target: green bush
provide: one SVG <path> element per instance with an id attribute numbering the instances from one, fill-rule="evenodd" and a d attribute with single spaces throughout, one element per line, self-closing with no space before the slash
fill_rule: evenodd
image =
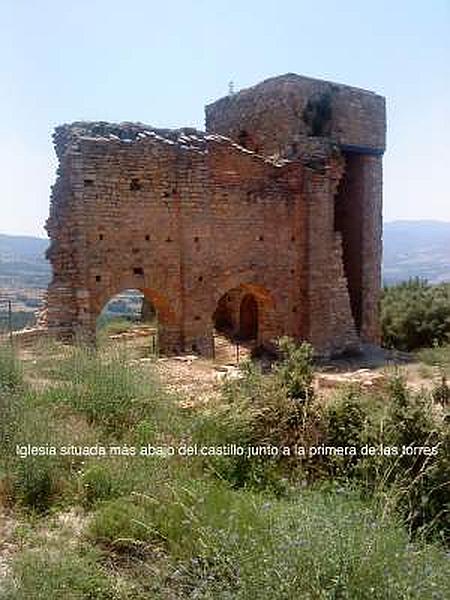
<path id="1" fill-rule="evenodd" d="M 364 443 L 368 441 L 367 431 L 369 418 L 362 400 L 362 394 L 358 388 L 350 388 L 338 395 L 324 408 L 324 443 L 329 446 L 340 447 L 355 447 L 358 454 L 354 456 L 331 456 L 326 459 L 327 470 L 332 474 L 349 476 L 360 459 L 359 452 Z"/>
<path id="2" fill-rule="evenodd" d="M 113 348 L 107 355 L 82 347 L 73 349 L 72 353 L 59 367 L 59 373 L 54 374 L 66 382 L 63 392 L 69 405 L 86 416 L 89 422 L 100 426 L 106 431 L 119 435 L 145 417 L 152 414 L 155 404 L 165 395 L 156 379 L 149 374 L 130 364 L 126 356 Z"/>
<path id="3" fill-rule="evenodd" d="M 244 448 L 252 447 L 261 452 L 259 456 L 248 457 L 246 453 L 241 456 L 215 456 L 207 459 L 208 466 L 220 477 L 224 478 L 236 487 L 249 486 L 266 489 L 270 488 L 276 493 L 282 493 L 285 486 L 283 471 L 289 471 L 289 466 L 295 470 L 296 459 L 283 461 L 282 447 L 292 449 L 296 445 L 307 445 L 311 437 L 315 437 L 318 424 L 318 410 L 308 389 L 309 385 L 307 378 L 302 379 L 302 389 L 306 392 L 302 398 L 289 396 L 288 391 L 292 392 L 294 388 L 285 384 L 289 380 L 288 367 L 282 364 L 271 374 L 265 376 L 257 365 L 247 363 L 242 366 L 241 378 L 226 383 L 223 389 L 223 396 L 220 403 L 212 406 L 206 411 L 196 417 L 192 425 L 193 442 L 210 446 L 233 445 Z M 278 448 L 278 454 L 270 454 L 272 448 Z M 295 390 L 299 390 L 295 383 Z"/>
<path id="4" fill-rule="evenodd" d="M 110 471 L 102 465 L 97 464 L 93 464 L 85 470 L 82 477 L 83 495 L 84 501 L 86 506 L 89 507 L 99 501 L 108 499 L 112 496 L 114 484 Z"/>
<path id="5" fill-rule="evenodd" d="M 245 491 L 233 491 L 218 482 L 213 484 L 199 481 L 180 485 L 173 482 L 163 490 L 152 489 L 151 496 L 117 500 L 100 507 L 92 520 L 89 535 L 96 543 L 111 545 L 117 550 L 138 552 L 141 556 L 163 546 L 170 554 L 174 567 L 169 582 L 172 594 L 177 590 L 179 598 L 228 599 L 295 600 L 299 598 L 385 599 L 390 598 L 428 599 L 445 597 L 449 590 L 449 562 L 437 547 L 411 544 L 400 523 L 391 515 L 379 516 L 371 506 L 362 502 L 355 493 L 317 491 L 303 492 L 291 501 L 273 499 Z"/>
<path id="6" fill-rule="evenodd" d="M 289 337 L 284 337 L 279 340 L 278 346 L 282 356 L 282 361 L 275 369 L 276 376 L 285 392 L 288 397 L 298 400 L 307 401 L 312 399 L 313 395 L 313 349 L 311 345 L 305 342 L 299 345 Z"/>
<path id="7" fill-rule="evenodd" d="M 122 597 L 115 591 L 112 581 L 98 563 L 98 556 L 91 551 L 84 553 L 66 549 L 44 549 L 28 551 L 19 557 L 13 564 L 13 578 L 8 581 L 4 590 L 0 590 L 0 597 L 4 600 L 66 600 L 118 600 Z"/>
<path id="8" fill-rule="evenodd" d="M 383 434 L 380 440 L 387 446 L 398 448 L 398 456 L 383 458 L 377 462 L 378 474 L 372 476 L 372 483 L 379 488 L 379 493 L 384 489 L 393 500 L 397 508 L 404 516 L 411 529 L 418 530 L 450 540 L 450 439 L 449 424 L 445 422 L 439 423 L 434 416 L 431 396 L 423 392 L 411 392 L 401 375 L 396 375 L 391 380 L 388 392 L 389 396 L 386 415 L 383 425 Z M 432 455 L 428 449 L 425 454 L 420 448 L 434 449 Z"/>
<path id="9" fill-rule="evenodd" d="M 19 389 L 23 383 L 23 374 L 21 365 L 12 347 L 5 344 L 0 344 L 0 393 L 3 391 L 14 391 Z"/>
<path id="10" fill-rule="evenodd" d="M 413 279 L 408 282 L 385 288 L 383 294 L 381 306 L 381 321 L 384 345 L 406 351 L 429 346 L 445 344 L 449 340 L 450 332 L 450 284 L 443 284 L 433 286 L 424 281 Z"/>

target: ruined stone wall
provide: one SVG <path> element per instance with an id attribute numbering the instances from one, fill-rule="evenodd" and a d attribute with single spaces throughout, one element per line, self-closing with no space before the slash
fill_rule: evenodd
<path id="1" fill-rule="evenodd" d="M 300 154 L 317 139 L 328 140 L 342 147 L 349 147 L 361 151 L 367 150 L 382 153 L 385 147 L 385 103 L 384 98 L 372 92 L 356 88 L 292 74 L 288 74 L 267 80 L 257 85 L 221 99 L 206 107 L 206 130 L 227 136 L 264 155 L 277 155 L 289 157 Z"/>
<path id="2" fill-rule="evenodd" d="M 160 346 L 167 351 L 196 350 L 207 354 L 211 353 L 213 314 L 221 297 L 229 291 L 238 289 L 253 294 L 257 300 L 259 316 L 258 341 L 263 344 L 286 332 L 299 338 L 306 334 L 307 246 L 306 204 L 302 195 L 303 171 L 289 164 L 278 165 L 247 152 L 221 137 L 196 134 L 170 139 L 148 130 L 128 141 L 83 132 L 72 140 L 67 131 L 62 132 L 66 146 L 53 196 L 48 228 L 52 243 L 49 255 L 54 268 L 54 278 L 49 291 L 49 321 L 52 326 L 66 329 L 68 333 L 93 334 L 96 318 L 107 301 L 123 289 L 139 288 L 155 307 L 160 321 Z"/>
<path id="3" fill-rule="evenodd" d="M 381 275 L 382 155 L 384 151 L 386 126 L 384 98 L 371 92 L 348 86 L 290 74 L 270 79 L 250 88 L 221 99 L 206 107 L 206 128 L 230 137 L 262 155 L 289 159 L 320 168 L 328 165 L 339 156 L 346 161 L 334 202 L 334 230 L 339 234 L 333 242 L 319 241 L 331 239 L 330 219 L 319 221 L 314 213 L 322 214 L 321 202 L 310 206 L 310 252 L 318 255 L 326 248 L 323 259 L 327 256 L 336 256 L 340 266 L 336 266 L 334 278 L 342 270 L 340 295 L 348 295 L 357 334 L 362 341 L 379 342 L 379 304 Z M 319 256 L 310 263 L 311 290 L 315 287 L 329 267 Z M 311 313 L 311 326 L 315 328 L 314 318 Z M 327 213 L 332 210 L 332 204 L 327 204 Z M 326 299 L 316 301 L 327 304 Z"/>
<path id="4" fill-rule="evenodd" d="M 124 289 L 139 289 L 158 312 L 160 349 L 164 352 L 197 351 L 211 356 L 215 313 L 228 295 L 233 333 L 239 333 L 239 313 L 244 298 L 250 296 L 256 301 L 257 343 L 269 344 L 282 334 L 309 340 L 320 354 L 358 348 L 361 341 L 378 341 L 378 307 L 381 259 L 381 157 L 384 147 L 384 100 L 373 93 L 287 74 L 218 101 L 206 109 L 207 134 L 192 129 L 156 130 L 141 124 L 76 123 L 56 128 L 55 144 L 60 166 L 52 195 L 48 230 L 51 241 L 49 256 L 54 272 L 48 295 L 48 324 L 62 335 L 94 337 L 96 320 L 105 303 Z"/>

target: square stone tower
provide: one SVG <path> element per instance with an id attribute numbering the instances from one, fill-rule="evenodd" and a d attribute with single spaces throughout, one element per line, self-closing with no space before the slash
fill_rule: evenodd
<path id="1" fill-rule="evenodd" d="M 310 338 L 321 347 L 329 333 L 328 315 L 334 312 L 328 307 L 335 302 L 328 296 L 346 292 L 329 288 L 330 270 L 336 251 L 341 255 L 345 285 L 350 301 L 352 316 L 359 339 L 364 342 L 378 343 L 379 339 L 379 303 L 381 279 L 382 230 L 382 158 L 385 148 L 386 128 L 385 99 L 375 93 L 353 87 L 291 74 L 287 74 L 266 80 L 254 86 L 223 98 L 206 107 L 206 129 L 230 137 L 243 146 L 261 155 L 301 162 L 305 166 L 317 167 L 320 163 L 326 169 L 326 159 L 332 156 L 343 158 L 343 170 L 334 195 L 323 202 L 309 202 L 309 307 Z"/>

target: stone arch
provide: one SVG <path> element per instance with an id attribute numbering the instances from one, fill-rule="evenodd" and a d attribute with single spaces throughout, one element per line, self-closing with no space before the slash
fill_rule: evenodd
<path id="1" fill-rule="evenodd" d="M 167 299 L 157 291 L 147 287 L 139 287 L 135 286 L 121 285 L 113 288 L 109 287 L 104 290 L 99 294 L 95 294 L 94 305 L 94 312 L 96 319 L 103 308 L 111 298 L 124 291 L 134 289 L 142 293 L 144 297 L 153 305 L 158 314 L 159 319 L 165 323 L 170 323 L 175 321 L 175 315 Z"/>
<path id="2" fill-rule="evenodd" d="M 117 279 L 107 285 L 91 290 L 90 297 L 91 330 L 94 334 L 96 321 L 102 310 L 109 300 L 124 291 L 133 289 L 142 293 L 144 298 L 153 306 L 157 315 L 157 333 L 159 350 L 164 354 L 170 354 L 179 353 L 182 349 L 180 321 L 177 314 L 168 298 L 160 291 L 146 285 L 146 282 L 139 283 L 135 279 L 126 277 L 122 279 Z"/>
<path id="3" fill-rule="evenodd" d="M 212 315 L 214 329 L 232 338 L 249 340 L 253 340 L 262 345 L 269 343 L 276 335 L 276 304 L 273 295 L 266 287 L 253 283 L 238 283 L 233 285 L 234 282 L 228 279 L 221 288 L 217 289 L 213 299 L 215 308 Z"/>

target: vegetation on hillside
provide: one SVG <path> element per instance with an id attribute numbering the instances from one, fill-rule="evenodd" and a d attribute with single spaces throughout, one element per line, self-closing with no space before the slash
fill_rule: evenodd
<path id="1" fill-rule="evenodd" d="M 432 393 L 410 391 L 399 373 L 377 394 L 352 387 L 338 393 L 327 403 L 313 390 L 310 346 L 297 346 L 287 339 L 281 341 L 283 360 L 267 375 L 255 364 L 243 363 L 239 380 L 225 382 L 219 398 L 206 406 L 183 408 L 180 397 L 164 388 L 151 365 L 143 368 L 117 348 L 106 345 L 98 351 L 52 345 L 41 349 L 33 363 L 22 363 L 5 347 L 0 354 L 0 502 L 22 517 L 16 535 L 18 551 L 10 577 L 0 587 L 0 599 L 56 600 L 62 596 L 73 599 L 259 599 L 264 600 L 392 598 L 443 599 L 449 596 L 450 566 L 445 547 L 449 537 L 450 472 L 448 415 Z M 21 457 L 27 444 L 44 447 L 101 447 L 121 449 L 104 457 L 62 454 Z M 167 453 L 166 449 L 194 446 L 221 449 L 222 453 L 188 456 Z M 356 454 L 330 454 L 316 449 L 330 447 L 356 447 Z M 254 448 L 254 456 L 226 454 L 227 448 Z M 153 456 L 133 455 L 131 449 L 166 448 Z M 380 452 L 380 448 L 404 448 L 411 449 L 397 456 Z M 361 454 L 361 447 L 378 448 L 373 456 Z M 415 451 L 417 447 L 437 448 L 432 454 Z"/>
<path id="2" fill-rule="evenodd" d="M 450 284 L 431 285 L 421 279 L 413 279 L 407 282 L 385 288 L 381 305 L 381 321 L 384 345 L 401 350 L 408 351 L 426 347 L 441 346 L 450 342 Z"/>

